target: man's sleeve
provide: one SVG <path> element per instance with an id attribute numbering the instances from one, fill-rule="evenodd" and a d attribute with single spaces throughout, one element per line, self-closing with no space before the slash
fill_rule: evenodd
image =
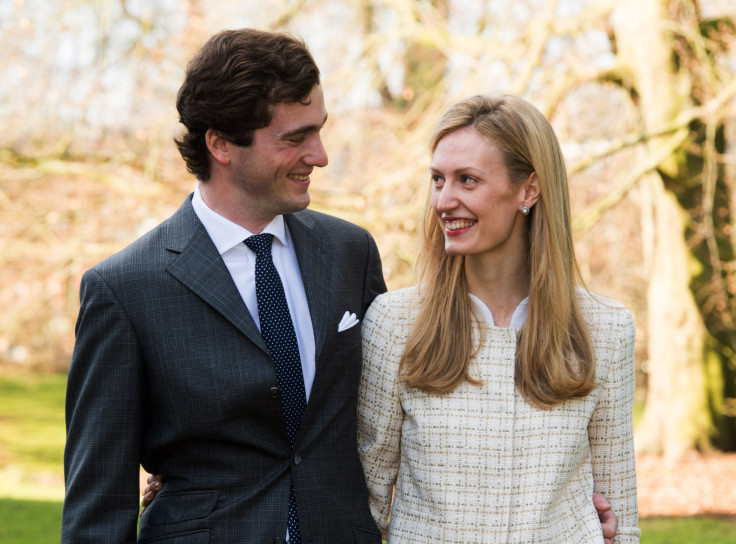
<path id="1" fill-rule="evenodd" d="M 387 290 L 384 279 L 380 255 L 374 239 L 367 233 L 368 249 L 368 256 L 365 274 L 365 283 L 363 301 L 363 314 L 364 316 L 368 308 L 375 298 Z"/>
<path id="2" fill-rule="evenodd" d="M 101 276 L 93 270 L 85 273 L 80 290 L 81 306 L 76 328 L 76 342 L 69 371 L 66 402 L 67 439 L 64 456 L 66 495 L 63 508 L 62 543 L 110 543 L 135 542 L 139 504 L 139 475 L 143 404 L 143 367 L 140 347 L 134 329 L 117 296 Z"/>

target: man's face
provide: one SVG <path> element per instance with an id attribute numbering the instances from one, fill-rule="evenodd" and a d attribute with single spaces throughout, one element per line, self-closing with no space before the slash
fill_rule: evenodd
<path id="1" fill-rule="evenodd" d="M 242 202 L 246 202 L 254 223 L 265 225 L 275 216 L 295 212 L 306 208 L 311 200 L 308 191 L 312 169 L 327 166 L 328 158 L 320 137 L 320 132 L 327 118 L 322 89 L 318 84 L 310 93 L 308 106 L 298 102 L 277 105 L 272 108 L 272 120 L 268 126 L 255 131 L 252 145 L 246 147 L 232 146 L 232 166 L 229 170 L 229 185 L 234 192 L 233 196 Z"/>

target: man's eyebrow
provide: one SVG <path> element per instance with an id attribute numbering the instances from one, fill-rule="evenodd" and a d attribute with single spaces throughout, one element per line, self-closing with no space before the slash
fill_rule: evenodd
<path id="1" fill-rule="evenodd" d="M 280 139 L 285 139 L 294 136 L 312 132 L 317 132 L 323 128 L 327 121 L 328 115 L 325 115 L 323 122 L 319 125 L 309 125 L 298 128 L 280 135 Z"/>

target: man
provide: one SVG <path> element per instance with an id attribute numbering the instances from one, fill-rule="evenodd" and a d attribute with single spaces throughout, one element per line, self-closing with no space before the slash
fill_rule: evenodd
<path id="1" fill-rule="evenodd" d="M 62 528 L 62 542 L 135 542 L 140 464 L 149 472 L 164 474 L 167 483 L 141 517 L 139 542 L 213 543 L 248 542 L 380 543 L 380 535 L 370 515 L 366 488 L 356 449 L 356 403 L 361 361 L 359 322 L 373 298 L 385 290 L 376 244 L 364 229 L 306 209 L 311 171 L 328 163 L 320 138 L 326 115 L 318 69 L 303 43 L 285 35 L 245 29 L 221 32 L 208 41 L 190 63 L 176 102 L 186 132 L 177 144 L 189 170 L 200 180 L 197 188 L 171 218 L 127 248 L 87 271 L 81 283 L 81 305 L 67 394 L 66 494 Z M 268 340 L 268 315 L 261 315 L 272 303 L 259 292 L 264 272 L 260 254 L 246 244 L 256 234 L 272 234 L 272 261 L 278 272 L 298 348 L 299 381 L 284 375 L 279 349 Z M 307 407 L 295 418 L 290 400 L 296 381 Z"/>
<path id="2" fill-rule="evenodd" d="M 66 494 L 62 528 L 62 542 L 136 542 L 140 468 L 165 475 L 165 488 L 141 517 L 139 541 L 188 543 L 282 542 L 367 543 L 380 543 L 380 536 L 370 514 L 366 488 L 357 452 L 355 411 L 361 361 L 360 320 L 374 297 L 385 290 L 377 247 L 367 231 L 335 218 L 308 210 L 310 174 L 328 160 L 319 135 L 327 117 L 317 66 L 303 43 L 288 36 L 247 29 L 221 32 L 209 40 L 190 63 L 176 102 L 186 132 L 177 143 L 189 170 L 200 180 L 196 190 L 172 217 L 127 248 L 87 271 L 82 281 L 76 344 L 70 368 L 67 396 Z M 257 292 L 261 253 L 243 242 L 253 234 L 272 233 L 272 262 L 278 271 L 298 346 L 299 377 L 283 376 L 265 336 L 263 310 L 272 303 Z M 303 407 L 295 417 L 285 398 L 297 380 Z"/>

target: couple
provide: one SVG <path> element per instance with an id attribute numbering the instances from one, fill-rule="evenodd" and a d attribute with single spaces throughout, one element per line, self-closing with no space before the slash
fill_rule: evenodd
<path id="1" fill-rule="evenodd" d="M 176 104 L 187 133 L 176 142 L 189 170 L 200 183 L 170 220 L 85 273 L 67 394 L 66 490 L 62 529 L 62 542 L 136 542 L 139 466 L 164 476 L 164 488 L 142 515 L 137 542 L 180 543 L 276 542 L 379 543 L 387 531 L 389 542 L 604 542 L 599 513 L 608 539 L 616 529 L 617 518 L 604 504 L 598 514 L 590 495 L 603 492 L 621 520 L 615 542 L 638 542 L 631 420 L 633 381 L 633 325 L 629 311 L 575 287 L 576 268 L 570 235 L 566 177 L 559 147 L 550 126 L 536 109 L 516 97 L 467 99 L 447 110 L 432 140 L 433 155 L 419 287 L 385 294 L 378 250 L 366 230 L 308 209 L 310 173 L 328 162 L 319 134 L 327 118 L 317 67 L 303 43 L 285 35 L 245 29 L 221 32 L 209 40 L 189 64 Z"/>

